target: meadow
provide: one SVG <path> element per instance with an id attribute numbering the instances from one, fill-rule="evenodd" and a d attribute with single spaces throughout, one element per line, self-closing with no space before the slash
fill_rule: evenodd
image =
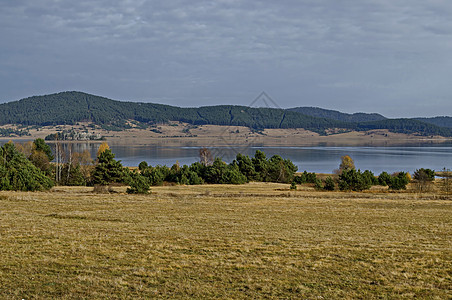
<path id="1" fill-rule="evenodd" d="M 0 192 L 0 299 L 16 299 L 87 298 L 91 299 L 154 298 L 227 298 L 232 299 L 255 298 L 330 299 L 409 299 L 413 298 L 444 299 L 452 297 L 452 199 L 448 196 L 427 193 L 421 194 L 405 192 L 394 193 L 378 190 L 363 192 L 318 192 L 306 187 L 290 192 L 287 184 L 252 183 L 243 185 L 154 186 L 150 195 L 127 195 L 124 187 L 116 187 L 111 194 L 96 194 L 88 187 L 56 187 L 48 192 Z"/>

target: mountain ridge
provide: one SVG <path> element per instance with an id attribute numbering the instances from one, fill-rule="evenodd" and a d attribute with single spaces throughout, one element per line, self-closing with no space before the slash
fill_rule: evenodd
<path id="1" fill-rule="evenodd" d="M 367 114 L 363 113 L 349 114 L 318 108 L 311 108 L 311 116 L 307 109 L 304 114 L 294 109 L 256 108 L 234 105 L 225 105 L 194 107 L 185 108 L 161 104 L 113 100 L 108 98 L 75 91 L 71 91 L 39 96 L 34 96 L 15 101 L 0 104 L 0 124 L 41 125 L 39 126 L 73 124 L 84 121 L 90 121 L 101 126 L 112 126 L 121 129 L 127 128 L 128 121 L 132 120 L 144 124 L 165 123 L 171 121 L 179 121 L 197 125 L 209 124 L 226 126 L 231 125 L 247 126 L 254 129 L 275 128 L 302 128 L 323 134 L 329 129 L 336 128 L 361 131 L 375 129 L 386 129 L 395 132 L 425 135 L 433 135 L 452 136 L 452 129 L 447 127 L 440 127 L 425 120 L 407 119 L 388 119 L 379 114 Z M 448 117 L 434 121 L 442 123 L 449 121 Z M 327 114 L 329 118 L 319 117 L 314 114 Z M 349 120 L 359 120 L 354 122 Z"/>
<path id="2" fill-rule="evenodd" d="M 335 110 L 327 109 L 316 107 L 294 107 L 287 110 L 295 111 L 305 115 L 309 115 L 312 116 L 332 119 L 340 121 L 349 122 L 358 122 L 375 121 L 379 121 L 387 119 L 387 118 L 377 113 L 364 113 L 360 112 L 351 114 L 342 112 Z"/>

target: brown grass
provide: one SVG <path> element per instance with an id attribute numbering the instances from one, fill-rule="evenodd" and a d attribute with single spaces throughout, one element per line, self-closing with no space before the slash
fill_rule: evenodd
<path id="1" fill-rule="evenodd" d="M 311 299 L 354 298 L 370 299 L 381 298 L 408 299 L 413 298 L 446 299 L 452 296 L 452 201 L 434 194 L 387 193 L 379 192 L 366 193 L 316 192 L 309 190 L 285 191 L 289 185 L 254 183 L 240 186 L 210 185 L 153 187 L 151 195 L 125 195 L 125 188 L 115 187 L 117 193 L 104 195 L 92 193 L 92 188 L 77 188 L 59 187 L 48 193 L 0 192 L 0 299 L 59 298 L 218 298 L 307 298 Z"/>
<path id="2" fill-rule="evenodd" d="M 137 145 L 160 145 L 173 146 L 188 145 L 201 147 L 208 146 L 236 146 L 251 145 L 274 146 L 305 146 L 322 144 L 329 146 L 345 145 L 354 146 L 370 145 L 379 146 L 397 145 L 423 142 L 440 143 L 451 140 L 451 138 L 437 137 L 428 137 L 396 133 L 392 133 L 386 130 L 374 130 L 363 132 L 350 132 L 325 136 L 300 128 L 294 129 L 266 129 L 261 133 L 252 132 L 249 128 L 241 126 L 230 126 L 204 125 L 194 126 L 190 124 L 179 122 L 171 122 L 167 124 L 157 125 L 151 128 L 145 129 L 134 128 L 121 131 L 107 131 L 97 127 L 95 129 L 89 128 L 89 132 L 99 134 L 105 137 L 109 143 L 123 143 Z M 14 137 L 14 140 L 27 140 L 41 138 L 59 131 L 72 129 L 80 131 L 84 131 L 90 123 L 80 122 L 76 125 L 42 126 L 38 129 L 29 127 L 30 136 Z M 17 125 L 4 125 L 0 128 L 17 128 Z M 12 138 L 0 137 L 0 140 L 8 140 Z M 153 132 L 149 129 L 157 129 L 160 133 Z"/>

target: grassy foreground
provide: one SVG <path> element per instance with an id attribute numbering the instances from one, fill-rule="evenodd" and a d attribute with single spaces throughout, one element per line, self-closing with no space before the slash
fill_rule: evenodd
<path id="1" fill-rule="evenodd" d="M 296 298 L 322 299 L 341 298 L 411 298 L 446 299 L 452 297 L 452 201 L 437 196 L 402 193 L 356 193 L 300 191 L 286 192 L 288 185 L 253 183 L 240 186 L 181 186 L 152 188 L 152 195 L 127 195 L 120 192 L 107 195 L 93 194 L 89 188 L 57 188 L 47 193 L 0 192 L 0 299 L 67 298 Z"/>

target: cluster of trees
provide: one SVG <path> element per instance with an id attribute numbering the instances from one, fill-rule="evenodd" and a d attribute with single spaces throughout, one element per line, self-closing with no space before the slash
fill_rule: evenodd
<path id="1" fill-rule="evenodd" d="M 209 150 L 205 148 L 200 149 L 200 161 L 189 165 L 180 166 L 177 162 L 172 167 L 162 166 L 150 166 L 144 161 L 140 163 L 137 170 L 132 171 L 128 168 L 123 167 L 120 161 L 115 160 L 115 156 L 106 143 L 102 143 L 99 148 L 96 160 L 92 160 L 89 152 L 73 152 L 70 143 L 64 151 L 60 143 L 55 143 L 55 153 L 52 153 L 50 146 L 41 138 L 34 141 L 22 144 L 7 143 L 0 148 L 0 190 L 22 190 L 26 191 L 45 190 L 55 185 L 88 185 L 98 187 L 106 187 L 113 184 L 121 184 L 131 186 L 126 192 L 133 193 L 148 193 L 151 186 L 161 185 L 165 182 L 188 185 L 207 184 L 242 184 L 250 181 L 291 183 L 291 189 L 296 189 L 297 184 L 313 184 L 316 189 L 351 191 L 360 191 L 368 189 L 374 185 L 388 186 L 392 190 L 403 190 L 411 180 L 409 173 L 401 172 L 390 175 L 384 171 L 377 177 L 369 170 L 362 171 L 356 170 L 353 160 L 348 156 L 343 156 L 338 172 L 338 176 L 335 180 L 330 176 L 323 180 L 318 179 L 315 173 L 304 172 L 296 176 L 297 168 L 292 162 L 277 155 L 267 158 L 264 152 L 257 150 L 253 158 L 239 153 L 229 165 L 219 158 L 213 158 Z M 435 171 L 428 169 L 417 169 L 414 175 L 414 182 L 420 192 L 427 190 L 435 178 Z M 449 172 L 444 172 L 447 180 L 449 183 Z"/>
<path id="2" fill-rule="evenodd" d="M 392 190 L 400 190 L 405 189 L 410 180 L 409 174 L 405 172 L 398 172 L 390 176 L 387 172 L 383 172 L 377 177 L 370 171 L 366 169 L 363 173 L 359 170 L 351 169 L 349 170 L 345 170 L 339 175 L 339 179 L 338 184 L 340 190 L 346 190 L 361 191 L 369 188 L 374 185 L 388 186 Z"/>
<path id="3" fill-rule="evenodd" d="M 452 136 L 452 128 L 443 127 L 413 119 L 387 119 L 385 120 L 368 122 L 356 123 L 355 130 L 360 131 L 364 131 L 378 129 L 386 129 L 392 132 L 411 134 L 417 134 L 425 136 L 438 135 L 447 137 Z"/>
<path id="4" fill-rule="evenodd" d="M 20 129 L 4 128 L 0 128 L 0 136 L 4 137 L 19 136 L 25 136 L 30 135 L 28 130 L 24 129 Z"/>
<path id="5" fill-rule="evenodd" d="M 250 181 L 273 182 L 290 183 L 293 179 L 297 168 L 289 159 L 284 159 L 277 155 L 267 158 L 264 152 L 257 150 L 253 158 L 239 153 L 233 161 L 229 165 L 219 158 L 211 159 L 211 157 L 206 149 L 200 149 L 201 161 L 193 163 L 189 166 L 185 165 L 181 167 L 176 163 L 170 168 L 166 166 L 148 166 L 146 162 L 141 162 L 139 166 L 139 173 L 133 174 L 134 178 L 142 177 L 139 181 L 146 182 L 150 185 L 161 185 L 165 182 L 170 182 L 178 184 L 193 185 L 206 183 L 213 184 L 242 184 Z"/>
<path id="6" fill-rule="evenodd" d="M 171 167 L 163 166 L 148 166 L 146 162 L 140 163 L 139 170 L 132 171 L 128 168 L 123 167 L 120 161 L 115 160 L 115 156 L 106 143 L 101 144 L 98 151 L 96 161 L 92 160 L 89 152 L 85 151 L 81 153 L 73 152 L 70 143 L 65 150 L 60 143 L 56 143 L 54 154 L 42 138 L 35 141 L 16 145 L 10 142 L 3 146 L 0 153 L 3 158 L 0 165 L 0 174 L 3 175 L 0 190 L 28 190 L 32 191 L 49 189 L 56 184 L 73 186 L 84 185 L 105 187 L 114 184 L 122 184 L 129 185 L 128 193 L 147 193 L 151 185 L 161 185 L 165 182 L 190 185 L 207 183 L 214 184 L 241 184 L 251 181 L 278 182 L 287 183 L 292 181 L 297 168 L 290 160 L 284 159 L 277 155 L 267 158 L 264 152 L 258 150 L 253 158 L 239 153 L 233 163 L 227 164 L 219 158 L 212 159 L 210 152 L 206 149 L 201 149 L 201 161 L 180 167 L 178 162 Z"/>
<path id="7" fill-rule="evenodd" d="M 211 125 L 244 126 L 255 129 L 272 128 L 302 128 L 326 135 L 326 129 L 337 128 L 348 130 L 358 130 L 387 129 L 394 132 L 411 133 L 416 133 L 424 135 L 435 135 L 452 136 L 452 129 L 448 127 L 440 127 L 429 123 L 425 120 L 405 119 L 385 119 L 382 115 L 372 114 L 358 114 L 350 115 L 319 109 L 302 110 L 298 109 L 288 110 L 269 108 L 254 108 L 242 106 L 225 105 L 193 108 L 183 108 L 159 104 L 127 102 L 116 101 L 101 97 L 79 92 L 65 92 L 56 94 L 32 97 L 9 103 L 0 104 L 0 124 L 48 125 L 73 124 L 83 121 L 90 121 L 108 130 L 120 130 L 130 128 L 130 120 L 146 125 L 177 121 L 189 123 L 194 125 L 213 124 Z M 444 124 L 447 120 L 442 120 L 436 124 Z"/>
<path id="8" fill-rule="evenodd" d="M 356 170 L 354 162 L 350 156 L 346 155 L 341 158 L 341 162 L 338 170 L 334 171 L 339 175 L 335 180 L 330 176 L 323 180 L 323 181 L 317 178 L 315 173 L 307 173 L 306 171 L 300 176 L 296 176 L 291 186 L 291 189 L 296 189 L 296 184 L 308 183 L 312 183 L 316 189 L 321 189 L 331 191 L 337 189 L 344 191 L 362 191 L 370 188 L 375 185 L 386 186 L 391 190 L 404 190 L 412 180 L 410 174 L 405 172 L 397 172 L 391 175 L 384 171 L 377 176 L 367 169 L 362 173 L 360 169 Z M 428 169 L 418 169 L 414 174 L 414 182 L 417 184 L 423 184 L 424 187 L 427 182 L 432 182 L 435 177 L 435 171 Z"/>
<path id="9" fill-rule="evenodd" d="M 427 123 L 435 125 L 441 127 L 445 127 L 452 128 L 452 117 L 444 116 L 440 116 L 442 117 L 423 118 L 416 118 L 416 120 Z"/>
<path id="10" fill-rule="evenodd" d="M 29 159 L 22 153 L 18 151 L 12 142 L 4 144 L 0 149 L 0 190 L 16 190 L 27 191 L 46 190 L 51 188 L 54 184 L 53 180 L 50 179 L 45 172 L 36 166 L 30 159 L 33 159 L 35 163 L 40 164 L 40 157 L 45 155 L 45 149 L 39 149 L 39 144 L 35 144 L 29 157 Z"/>
<path id="11" fill-rule="evenodd" d="M 75 140 L 105 140 L 105 137 L 104 137 L 99 134 L 91 133 L 87 130 L 81 131 L 76 131 L 73 129 L 71 130 L 64 130 L 61 132 L 57 132 L 53 134 L 50 134 L 45 137 L 45 140 L 50 141 L 56 141 Z"/>
<path id="12" fill-rule="evenodd" d="M 339 111 L 324 109 L 316 107 L 294 107 L 287 110 L 295 111 L 302 114 L 311 116 L 316 117 L 331 119 L 339 121 L 350 122 L 361 122 L 374 121 L 385 120 L 386 118 L 380 114 L 372 113 L 355 113 L 351 114 L 339 112 Z"/>

